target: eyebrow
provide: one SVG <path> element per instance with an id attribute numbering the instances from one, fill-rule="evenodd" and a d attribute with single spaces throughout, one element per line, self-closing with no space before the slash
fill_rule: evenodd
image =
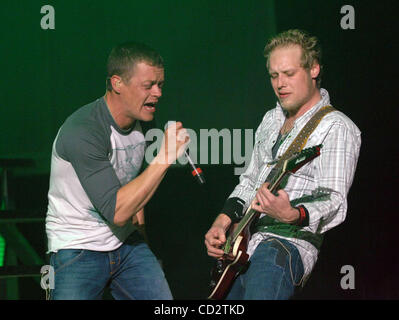
<path id="1" fill-rule="evenodd" d="M 281 72 L 279 73 L 282 73 L 286 74 L 292 72 L 296 72 L 297 70 L 297 68 L 292 68 L 285 70 Z M 269 75 L 276 74 L 278 74 L 279 72 L 271 70 L 268 71 Z"/>
<path id="2" fill-rule="evenodd" d="M 151 86 L 155 84 L 160 84 L 161 86 L 164 82 L 164 80 L 156 81 L 158 80 L 144 80 L 142 83 L 142 85 L 151 85 Z"/>

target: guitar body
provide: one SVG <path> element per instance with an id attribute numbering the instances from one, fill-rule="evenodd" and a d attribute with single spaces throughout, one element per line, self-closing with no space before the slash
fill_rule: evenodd
<path id="1" fill-rule="evenodd" d="M 219 300 L 224 299 L 229 291 L 235 279 L 247 264 L 249 257 L 247 253 L 247 248 L 249 237 L 249 233 L 247 229 L 246 231 L 239 235 L 235 242 L 230 254 L 225 256 L 221 259 L 217 260 L 215 267 L 212 269 L 211 276 L 212 278 L 210 286 L 212 291 L 208 299 L 212 299 Z"/>

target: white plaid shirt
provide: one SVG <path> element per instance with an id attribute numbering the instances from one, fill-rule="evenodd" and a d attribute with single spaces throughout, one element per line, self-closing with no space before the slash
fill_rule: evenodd
<path id="1" fill-rule="evenodd" d="M 328 188 L 331 192 L 329 199 L 318 201 L 302 203 L 296 203 L 296 205 L 303 204 L 309 212 L 309 225 L 300 230 L 321 234 L 343 222 L 346 216 L 347 208 L 347 195 L 353 180 L 358 159 L 361 142 L 361 132 L 353 122 L 341 112 L 335 111 L 326 115 L 321 121 L 318 126 L 310 136 L 305 148 L 323 144 L 320 156 L 306 164 L 295 173 L 290 175 L 288 182 L 284 189 L 288 194 L 291 201 L 306 195 L 310 195 L 318 188 Z M 244 213 L 255 196 L 257 188 L 264 183 L 273 166 L 266 165 L 273 161 L 272 150 L 285 119 L 285 115 L 278 102 L 276 107 L 266 113 L 255 135 L 255 143 L 251 161 L 246 170 L 240 177 L 240 182 L 229 197 L 237 197 L 245 201 Z M 320 89 L 322 99 L 312 108 L 296 120 L 290 133 L 278 149 L 277 158 L 284 153 L 299 132 L 313 115 L 322 107 L 330 104 L 328 92 L 324 89 Z M 318 250 L 306 240 L 277 236 L 292 242 L 299 250 L 304 266 L 304 279 L 308 276 L 312 270 L 317 259 Z M 266 238 L 277 235 L 265 232 L 257 232 L 252 237 L 249 244 L 248 252 L 251 256 L 258 244 Z"/>

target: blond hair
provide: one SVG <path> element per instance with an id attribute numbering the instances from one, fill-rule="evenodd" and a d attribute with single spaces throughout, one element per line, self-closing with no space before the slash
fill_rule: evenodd
<path id="1" fill-rule="evenodd" d="M 320 65 L 320 71 L 318 76 L 316 79 L 317 86 L 320 88 L 322 71 L 323 67 L 321 62 L 321 58 L 322 54 L 320 45 L 318 40 L 315 36 L 311 36 L 306 32 L 302 30 L 295 29 L 291 29 L 281 33 L 271 38 L 266 45 L 264 49 L 264 55 L 267 60 L 267 68 L 269 68 L 269 60 L 271 52 L 275 49 L 279 47 L 286 47 L 294 45 L 298 45 L 302 48 L 301 65 L 302 67 L 308 70 L 316 63 Z"/>

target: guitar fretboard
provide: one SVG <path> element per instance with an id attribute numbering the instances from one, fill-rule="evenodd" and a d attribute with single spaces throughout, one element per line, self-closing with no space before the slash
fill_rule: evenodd
<path id="1" fill-rule="evenodd" d="M 231 244 L 235 242 L 237 238 L 240 234 L 255 217 L 259 212 L 249 207 L 246 212 L 244 216 L 241 220 L 232 234 L 228 238 L 224 247 L 224 251 L 226 254 L 230 252 Z M 285 163 L 282 168 L 278 168 L 278 171 L 272 176 L 270 184 L 268 188 L 271 192 L 275 192 L 280 182 L 283 178 L 287 172 L 285 170 Z"/>

